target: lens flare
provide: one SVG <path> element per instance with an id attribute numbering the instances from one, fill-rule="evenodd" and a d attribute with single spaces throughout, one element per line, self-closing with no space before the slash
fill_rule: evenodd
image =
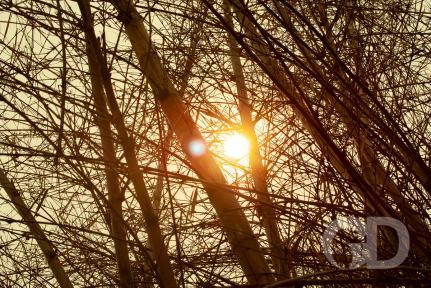
<path id="1" fill-rule="evenodd" d="M 202 140 L 198 139 L 195 139 L 190 142 L 188 147 L 189 151 L 192 156 L 199 156 L 203 155 L 206 150 L 205 144 L 204 144 Z"/>

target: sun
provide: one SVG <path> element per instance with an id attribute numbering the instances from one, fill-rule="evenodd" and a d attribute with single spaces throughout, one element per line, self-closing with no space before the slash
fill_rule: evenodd
<path id="1" fill-rule="evenodd" d="M 246 137 L 240 134 L 235 134 L 231 135 L 228 135 L 223 144 L 223 149 L 226 156 L 235 160 L 239 160 L 243 158 L 248 155 L 250 147 L 250 143 Z"/>

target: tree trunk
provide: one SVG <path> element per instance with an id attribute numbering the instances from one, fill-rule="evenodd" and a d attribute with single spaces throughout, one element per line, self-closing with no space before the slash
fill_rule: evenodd
<path id="1" fill-rule="evenodd" d="M 371 186 L 375 198 L 378 197 L 382 201 L 386 201 L 382 192 L 386 190 L 388 195 L 395 202 L 403 217 L 409 226 L 411 231 L 415 239 L 420 242 L 423 247 L 427 247 L 428 243 L 427 238 L 431 237 L 429 230 L 418 214 L 404 198 L 394 181 L 389 177 L 383 165 L 377 158 L 377 154 L 371 147 L 371 140 L 366 132 L 362 130 L 357 120 L 354 119 L 347 108 L 326 91 L 322 91 L 322 94 L 329 103 L 334 106 L 348 131 L 354 140 L 359 157 L 363 179 Z M 307 48 L 303 46 L 301 42 L 297 41 L 296 43 L 301 50 L 310 66 L 320 77 L 325 78 L 319 67 L 314 61 Z M 374 199 L 367 198 L 363 194 L 364 198 L 366 211 L 369 215 L 380 216 L 385 216 L 379 214 L 373 206 Z M 297 40 L 299 36 L 294 28 L 284 7 L 279 6 L 278 8 L 284 19 L 290 26 L 290 32 L 296 35 Z M 387 237 L 393 248 L 397 249 L 398 245 L 397 240 L 393 232 L 388 232 Z M 361 114 L 359 116 L 362 122 L 370 125 L 369 119 L 365 115 Z M 349 25 L 347 33 L 354 39 L 351 25 Z M 414 247 L 416 252 L 426 258 L 424 251 L 419 250 Z M 351 47 L 357 51 L 359 50 L 357 43 L 352 43 Z M 329 43 L 335 51 L 335 44 L 328 40 Z M 356 95 L 363 96 L 360 89 Z M 358 63 L 357 70 L 361 70 Z"/>
<path id="2" fill-rule="evenodd" d="M 257 211 L 262 220 L 266 235 L 268 239 L 269 245 L 271 252 L 271 256 L 275 271 L 282 278 L 289 276 L 289 272 L 279 229 L 277 225 L 277 215 L 268 191 L 267 184 L 267 169 L 263 164 L 263 160 L 259 150 L 259 146 L 252 119 L 252 108 L 248 96 L 242 67 L 240 57 L 240 52 L 234 37 L 228 33 L 228 42 L 235 81 L 237 90 L 238 108 L 242 124 L 242 127 L 250 142 L 250 147 L 249 158 L 252 177 L 258 201 L 257 207 Z M 233 28 L 233 23 L 229 5 L 225 0 L 224 4 L 225 20 Z"/>
<path id="3" fill-rule="evenodd" d="M 220 169 L 212 156 L 206 148 L 202 155 L 192 155 L 189 146 L 192 141 L 196 141 L 205 147 L 205 142 L 182 99 L 169 78 L 151 44 L 151 40 L 135 7 L 128 0 L 112 1 L 119 12 L 119 19 L 123 21 L 127 35 L 139 60 L 142 71 L 148 78 L 149 82 L 160 105 L 191 164 L 201 180 L 212 204 L 221 220 L 225 232 L 233 250 L 250 284 L 260 284 L 271 282 L 273 278 L 256 238 L 241 208 L 232 191 L 224 187 L 226 181 Z"/>
<path id="4" fill-rule="evenodd" d="M 111 223 L 111 235 L 114 242 L 115 252 L 119 274 L 120 287 L 134 287 L 130 264 L 129 255 L 127 244 L 127 234 L 124 225 L 124 221 L 122 207 L 122 203 L 124 200 L 124 196 L 120 189 L 119 177 L 115 167 L 117 161 L 111 128 L 109 120 L 109 114 L 104 100 L 103 85 L 100 81 L 95 70 L 96 65 L 92 63 L 90 65 L 90 73 L 92 88 L 92 92 L 96 110 L 96 123 L 99 128 L 101 138 L 103 157 L 105 165 L 104 169 L 106 176 L 109 206 Z"/>
<path id="5" fill-rule="evenodd" d="M 129 136 L 120 110 L 116 101 L 115 95 L 110 80 L 110 76 L 107 70 L 107 66 L 103 59 L 101 49 L 95 35 L 91 19 L 91 13 L 88 0 L 80 0 L 78 2 L 82 14 L 84 25 L 84 30 L 87 42 L 87 53 L 90 69 L 94 80 L 99 83 L 103 83 L 103 88 L 105 89 L 108 104 L 112 114 L 112 121 L 118 133 L 120 140 L 128 166 L 127 167 L 129 176 L 135 188 L 137 199 L 143 213 L 144 218 L 148 235 L 149 243 L 153 251 L 153 256 L 156 262 L 158 277 L 161 287 L 177 287 L 176 283 L 163 237 L 160 228 L 157 215 L 154 210 L 141 172 L 139 166 L 134 149 L 134 140 Z M 94 96 L 101 97 L 97 100 L 104 103 L 103 93 L 95 93 Z M 101 89 L 102 87 L 93 87 L 93 89 Z"/>
<path id="6" fill-rule="evenodd" d="M 55 247 L 47 237 L 42 229 L 32 214 L 31 210 L 26 205 L 19 192 L 11 181 L 7 177 L 3 170 L 0 167 L 0 184 L 6 192 L 15 208 L 28 227 L 35 240 L 36 240 L 46 259 L 48 264 L 52 271 L 58 283 L 61 288 L 72 288 L 73 286 L 60 261 L 59 261 Z"/>
<path id="7" fill-rule="evenodd" d="M 371 208 L 382 216 L 393 217 L 397 218 L 397 214 L 383 199 L 375 198 L 374 192 L 371 186 L 362 175 L 357 172 L 350 162 L 336 146 L 327 134 L 317 118 L 309 107 L 306 98 L 301 96 L 296 90 L 295 84 L 290 81 L 284 74 L 277 72 L 285 70 L 270 56 L 271 54 L 266 47 L 262 45 L 257 31 L 243 11 L 238 8 L 242 6 L 238 1 L 234 0 L 235 12 L 246 33 L 248 39 L 250 39 L 251 47 L 260 65 L 265 71 L 280 88 L 283 93 L 292 103 L 294 112 L 301 120 L 304 126 L 313 137 L 323 153 L 341 175 L 346 179 L 357 185 L 356 189 L 370 201 L 366 202 L 373 206 Z M 414 220 L 415 215 L 411 215 L 407 214 L 410 220 L 408 224 L 408 228 L 411 233 L 418 241 L 418 245 L 423 252 L 429 251 L 429 245 L 425 240 L 424 229 L 418 229 L 419 224 Z"/>

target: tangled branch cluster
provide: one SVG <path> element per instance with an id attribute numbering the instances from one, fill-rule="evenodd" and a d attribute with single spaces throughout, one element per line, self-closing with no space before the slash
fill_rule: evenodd
<path id="1" fill-rule="evenodd" d="M 274 1 L 211 0 L 147 1 L 117 0 L 95 1 L 13 0 L 0 2 L 0 240 L 0 287 L 177 287 L 325 285 L 420 285 L 429 282 L 431 258 L 431 117 L 431 5 L 425 0 Z M 336 271 L 322 254 L 321 234 L 332 220 L 353 215 L 357 217 L 380 216 L 397 218 L 406 225 L 411 238 L 410 253 L 403 265 L 392 271 Z M 246 135 L 251 145 L 247 161 L 236 161 L 223 153 L 222 140 L 232 132 Z M 349 243 L 362 241 L 352 230 L 339 234 L 332 252 L 341 266 L 350 264 Z M 383 228 L 379 235 L 379 254 L 389 259 L 399 245 L 392 230 Z M 203 152 L 195 156 L 189 148 L 192 140 L 203 144 Z"/>

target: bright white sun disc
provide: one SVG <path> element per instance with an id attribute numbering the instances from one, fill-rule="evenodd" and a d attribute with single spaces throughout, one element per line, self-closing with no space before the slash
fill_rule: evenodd
<path id="1" fill-rule="evenodd" d="M 236 134 L 229 136 L 224 142 L 224 151 L 225 155 L 231 158 L 238 159 L 240 159 L 244 157 L 249 153 L 250 145 L 248 139 L 242 135 L 238 134 Z"/>

